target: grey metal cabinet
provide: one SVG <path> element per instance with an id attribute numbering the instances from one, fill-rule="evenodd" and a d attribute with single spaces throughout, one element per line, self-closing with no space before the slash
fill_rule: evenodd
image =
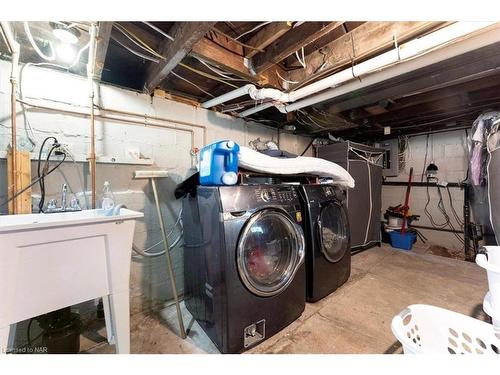
<path id="1" fill-rule="evenodd" d="M 380 228 L 381 216 L 382 166 L 383 149 L 352 142 L 343 142 L 319 147 L 317 151 L 317 157 L 334 162 L 345 168 L 355 180 L 355 187 L 347 191 L 347 206 L 349 219 L 351 239 L 351 250 L 357 250 L 381 243 L 381 232 Z"/>

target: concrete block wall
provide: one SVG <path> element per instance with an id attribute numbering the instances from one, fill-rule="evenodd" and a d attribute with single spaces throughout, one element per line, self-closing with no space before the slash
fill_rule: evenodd
<path id="1" fill-rule="evenodd" d="M 104 181 L 110 181 L 116 203 L 124 203 L 131 209 L 144 212 L 145 218 L 137 222 L 133 243 L 142 248 L 149 247 L 161 240 L 151 187 L 148 180 L 133 180 L 133 171 L 143 169 L 167 169 L 170 177 L 159 180 L 158 185 L 162 211 L 168 232 L 172 229 L 172 240 L 179 236 L 179 228 L 172 228 L 179 214 L 180 204 L 173 196 L 174 186 L 192 173 L 190 133 L 167 129 L 162 129 L 98 120 L 96 124 L 97 184 L 99 199 Z M 18 105 L 18 148 L 37 153 L 43 139 L 48 136 L 56 136 L 61 143 L 67 144 L 77 162 L 65 162 L 61 168 L 46 178 L 46 202 L 52 198 L 60 199 L 61 184 L 67 182 L 84 207 L 89 198 L 90 181 L 86 161 L 89 144 L 89 119 L 40 110 L 28 110 L 24 113 Z M 180 121 L 187 121 L 207 127 L 207 142 L 223 139 L 231 139 L 243 145 L 259 137 L 263 140 L 278 138 L 276 129 L 184 104 L 150 96 L 104 84 L 97 86 L 97 103 L 108 108 L 148 114 Z M 88 111 L 88 88 L 86 80 L 80 77 L 47 69 L 30 66 L 22 70 L 22 95 L 27 100 L 58 107 Z M 133 313 L 158 307 L 172 298 L 165 257 L 147 258 L 133 255 L 131 277 L 131 308 Z M 10 106 L 9 88 L 10 63 L 0 60 L 0 153 L 6 150 L 10 142 Z M 299 155 L 310 142 L 309 138 L 280 133 L 280 148 Z M 172 251 L 172 255 L 179 294 L 183 292 L 182 240 Z M 5 159 L 0 158 L 0 202 L 6 198 L 6 166 Z M 202 130 L 194 128 L 194 146 L 202 147 Z M 33 150 L 26 134 L 29 124 L 32 129 L 32 136 L 37 143 Z M 33 190 L 35 206 L 39 195 L 38 185 Z M 141 160 L 133 162 L 131 155 L 141 154 Z M 32 161 L 32 174 L 36 173 L 36 161 Z M 161 244 L 152 250 L 161 251 Z M 102 163 L 114 159 L 115 163 Z M 0 213 L 5 213 L 5 208 L 0 208 Z M 144 165 L 149 158 L 151 165 Z"/>
<path id="2" fill-rule="evenodd" d="M 404 170 L 396 177 L 387 178 L 387 181 L 407 181 L 410 168 L 414 168 L 413 181 L 420 181 L 427 165 L 432 161 L 438 166 L 438 177 L 440 181 L 459 182 L 465 179 L 467 171 L 468 156 L 465 130 L 459 130 L 430 135 L 426 166 L 424 164 L 426 149 L 426 135 L 410 137 L 410 151 L 406 153 L 406 165 Z M 410 209 L 412 214 L 420 215 L 420 219 L 415 225 L 431 226 L 431 222 L 423 211 L 427 201 L 426 187 L 412 187 L 410 201 Z M 428 230 L 421 231 L 429 240 L 429 245 L 439 245 L 458 252 L 463 250 L 463 246 L 460 242 L 452 233 L 448 233 Z M 404 203 L 406 187 L 383 186 L 382 193 L 382 215 L 388 207 Z M 429 188 L 430 203 L 428 209 L 436 223 L 444 223 L 445 219 L 437 207 L 439 198 L 437 188 Z M 464 197 L 463 189 L 450 188 L 452 203 L 459 217 L 462 218 Z M 454 227 L 459 230 L 461 229 L 452 213 L 449 198 L 446 189 L 441 189 L 445 208 Z"/>

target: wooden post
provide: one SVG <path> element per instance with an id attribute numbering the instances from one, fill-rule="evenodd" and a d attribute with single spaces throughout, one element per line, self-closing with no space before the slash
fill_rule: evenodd
<path id="1" fill-rule="evenodd" d="M 14 192 L 12 186 L 17 185 L 17 191 L 20 191 L 31 183 L 31 166 L 30 153 L 26 151 L 17 151 L 15 161 L 12 156 L 14 154 L 10 150 L 7 157 L 8 175 L 8 197 L 11 198 Z M 8 209 L 9 214 L 25 214 L 32 213 L 31 188 L 30 188 L 13 200 L 9 202 Z M 16 178 L 16 184 L 14 184 L 13 177 L 15 174 Z M 16 166 L 17 170 L 13 170 L 14 165 Z"/>

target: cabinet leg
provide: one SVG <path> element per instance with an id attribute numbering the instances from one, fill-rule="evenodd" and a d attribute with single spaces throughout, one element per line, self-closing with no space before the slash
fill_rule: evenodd
<path id="1" fill-rule="evenodd" d="M 113 328 L 117 354 L 130 354 L 130 318 L 129 295 L 128 291 L 123 293 L 113 294 L 109 296 L 110 311 L 112 326 Z"/>
<path id="2" fill-rule="evenodd" d="M 110 345 L 112 345 L 116 344 L 114 326 L 113 319 L 110 308 L 110 296 L 103 296 L 102 298 L 104 314 L 105 318 L 105 324 L 106 328 L 107 340 Z"/>

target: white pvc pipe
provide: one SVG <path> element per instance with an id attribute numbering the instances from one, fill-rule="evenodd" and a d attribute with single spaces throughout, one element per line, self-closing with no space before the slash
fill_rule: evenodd
<path id="1" fill-rule="evenodd" d="M 257 106 L 252 107 L 246 110 L 239 113 L 238 112 L 238 117 L 245 117 L 249 116 L 253 114 L 261 111 L 274 106 L 275 105 L 271 102 L 266 102 L 268 103 L 264 103 Z"/>
<path id="2" fill-rule="evenodd" d="M 15 39 L 14 37 L 8 21 L 1 21 L 0 23 L 7 42 L 9 48 L 12 55 L 12 61 L 11 80 L 17 83 L 19 75 L 19 65 L 20 45 Z"/>
<path id="3" fill-rule="evenodd" d="M 215 98 L 212 99 L 201 104 L 202 108 L 210 108 L 219 104 L 227 102 L 242 96 L 249 94 L 251 90 L 257 90 L 253 84 L 246 84 L 246 85 Z"/>
<path id="4" fill-rule="evenodd" d="M 398 76 L 448 59 L 489 45 L 500 41 L 500 36 L 498 30 L 496 29 L 466 39 L 458 43 L 454 43 L 444 47 L 430 51 L 425 54 L 418 56 L 423 51 L 437 46 L 430 47 L 419 40 L 412 41 L 401 46 L 399 50 L 401 59 L 404 55 L 407 60 L 399 62 L 395 61 L 392 66 L 386 65 L 385 69 L 377 68 L 371 59 L 354 67 L 354 75 L 358 75 L 370 73 L 369 67 L 366 63 L 371 65 L 372 73 L 362 78 L 362 80 L 354 80 L 343 85 L 329 90 L 292 104 L 285 105 L 278 108 L 281 112 L 286 113 L 290 112 L 325 101 L 330 100 L 350 92 L 379 83 Z M 390 52 L 378 56 L 379 62 L 390 59 Z M 491 25 L 493 23 L 481 23 L 482 27 L 478 28 L 474 31 Z M 435 39 L 434 33 L 426 36 Z"/>
<path id="5" fill-rule="evenodd" d="M 344 86 L 310 98 L 293 104 L 283 105 L 283 103 L 293 102 L 358 78 L 359 76 L 369 74 L 388 67 L 401 64 L 400 60 L 408 60 L 418 58 L 421 54 L 491 25 L 495 22 L 458 22 L 422 37 L 408 42 L 401 46 L 356 65 L 351 68 L 346 69 L 302 88 L 289 93 L 285 93 L 279 90 L 266 88 L 258 89 L 253 85 L 246 85 L 202 104 L 202 108 L 208 108 L 247 94 L 255 100 L 271 99 L 277 103 L 273 104 L 282 112 L 290 112 L 338 96 Z M 240 112 L 239 117 L 244 117 L 270 107 L 268 103 Z M 366 87 L 366 80 L 364 76 L 362 82 L 354 82 L 355 88 Z M 437 61 L 442 61 L 452 56 L 441 54 Z M 407 64 L 399 75 L 418 68 L 409 69 Z M 378 79 L 375 83 L 380 82 Z"/>

